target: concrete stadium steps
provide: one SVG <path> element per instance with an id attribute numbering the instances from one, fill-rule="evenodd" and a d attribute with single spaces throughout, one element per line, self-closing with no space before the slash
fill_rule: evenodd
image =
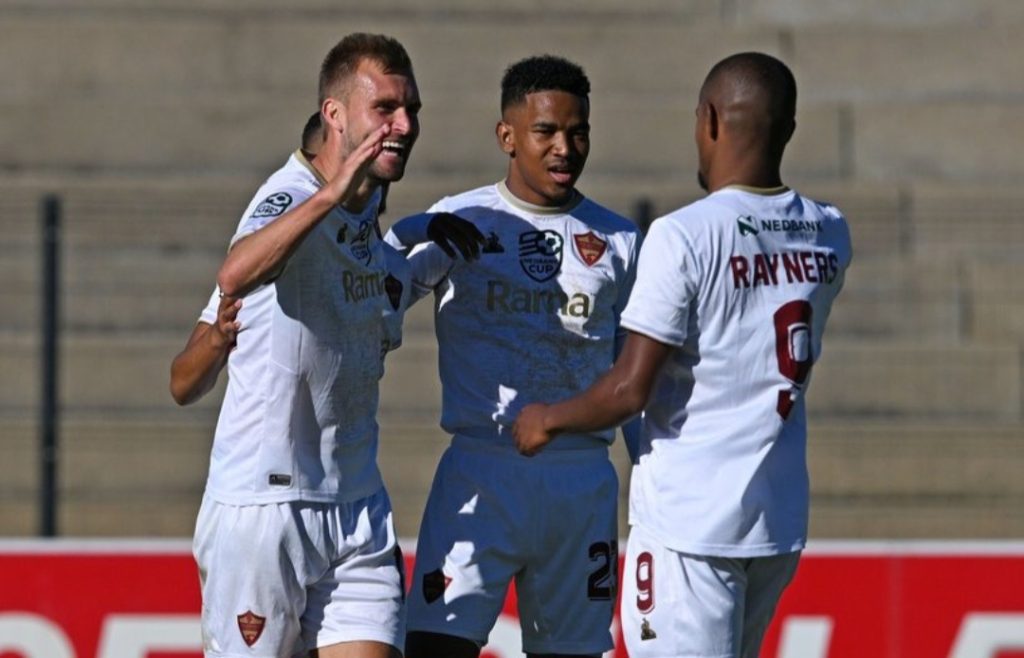
<path id="1" fill-rule="evenodd" d="M 823 354 L 813 370 L 808 407 L 814 414 L 853 417 L 864 419 L 910 417 L 955 420 L 1020 422 L 1024 417 L 1022 410 L 1022 350 L 1019 344 L 991 345 L 976 344 L 953 346 L 942 343 L 875 341 L 830 341 L 826 336 Z"/>
<path id="2" fill-rule="evenodd" d="M 129 334 L 69 335 L 60 344 L 60 376 L 59 399 L 65 409 L 108 413 L 114 415 L 133 415 L 154 418 L 180 413 L 169 393 L 170 365 L 174 356 L 184 348 L 188 335 L 187 330 L 177 335 Z M 38 405 L 39 385 L 38 335 L 7 334 L 0 336 L 0 371 L 17 375 L 0 379 L 0 410 L 24 413 Z M 223 391 L 219 388 L 195 404 L 191 413 L 215 414 Z M 223 388 L 226 378 L 222 376 L 218 386 Z"/>
<path id="3" fill-rule="evenodd" d="M 366 18 L 389 19 L 399 16 L 412 20 L 462 20 L 472 22 L 497 22 L 512 18 L 534 18 L 541 8 L 544 16 L 558 20 L 570 18 L 581 23 L 614 19 L 656 21 L 685 20 L 685 24 L 728 23 L 793 26 L 828 24 L 850 24 L 861 27 L 901 25 L 931 27 L 961 24 L 989 25 L 1024 20 L 1024 12 L 1015 0 L 904 0 L 896 4 L 885 0 L 863 0 L 853 3 L 836 0 L 638 0 L 630 5 L 632 11 L 624 11 L 621 3 L 614 0 L 564 0 L 555 6 L 547 6 L 537 0 L 511 0 L 500 5 L 482 4 L 474 0 L 433 0 L 427 7 L 415 0 L 381 0 L 371 5 L 342 6 L 346 19 L 361 20 Z M 336 18 L 340 5 L 329 0 L 295 0 L 285 9 L 270 0 L 148 0 L 94 0 L 85 6 L 74 0 L 48 0 L 44 3 L 30 0 L 9 0 L 3 7 L 13 14 L 44 15 L 51 12 L 126 16 L 155 14 L 166 17 L 198 15 L 212 19 L 235 16 L 243 9 L 248 17 L 265 19 L 279 18 L 312 20 Z"/>
<path id="4" fill-rule="evenodd" d="M 71 536 L 189 536 L 192 531 L 206 477 L 213 424 L 183 411 L 181 417 L 172 421 L 118 418 L 115 413 L 108 416 L 67 414 L 59 429 L 58 489 L 59 493 L 58 524 L 61 534 Z M 39 473 L 36 423 L 31 420 L 8 417 L 0 418 L 0 458 L 7 466 L 8 477 L 0 488 L 0 525 L 6 534 L 31 534 L 37 530 Z"/>
<path id="5" fill-rule="evenodd" d="M 0 179 L 0 224 L 4 236 L 3 251 L 14 249 L 38 250 L 40 236 L 40 204 L 44 195 L 54 192 L 61 200 L 63 247 L 69 251 L 79 247 L 108 248 L 114 253 L 123 248 L 160 248 L 169 256 L 178 251 L 211 249 L 223 254 L 241 216 L 268 170 L 259 178 L 234 177 L 162 176 L 132 177 L 107 175 L 81 181 L 59 176 L 24 177 L 14 176 Z"/>
<path id="6" fill-rule="evenodd" d="M 1024 81 L 1016 72 L 1015 62 L 1024 57 L 1024 48 L 1016 37 L 1019 28 L 1011 24 L 984 25 L 961 23 L 955 25 L 914 27 L 889 24 L 872 29 L 850 30 L 848 24 L 819 27 L 798 27 L 791 32 L 792 41 L 785 54 L 799 85 L 800 104 L 827 102 L 853 103 L 868 102 L 933 102 L 944 99 L 969 98 L 1013 99 L 1024 92 Z M 969 62 L 963 58 L 965 51 L 974 54 Z M 851 7 L 865 3 L 844 3 Z M 815 15 L 822 3 L 815 3 Z"/>
<path id="7" fill-rule="evenodd" d="M 736 0 L 734 10 L 740 22 L 753 22 L 798 27 L 809 25 L 845 25 L 861 32 L 875 27 L 890 28 L 895 25 L 919 27 L 931 27 L 977 25 L 993 26 L 1024 20 L 1024 7 L 1014 0 L 902 0 L 898 3 L 887 0 L 860 0 L 853 2 L 842 0 Z"/>
<path id="8" fill-rule="evenodd" d="M 1024 335 L 1024 284 L 1024 256 L 1018 255 L 1016 259 L 999 261 L 974 260 L 967 266 L 967 274 L 972 293 L 970 298 L 969 315 L 970 334 L 978 340 L 991 341 L 1021 342 Z"/>
<path id="9" fill-rule="evenodd" d="M 60 321 L 64 330 L 73 332 L 106 331 L 182 332 L 186 336 L 213 290 L 217 270 L 223 259 L 223 249 L 165 249 L 158 247 L 101 247 L 72 245 L 63 249 L 60 268 L 61 298 Z M 4 330 L 35 330 L 40 324 L 42 289 L 39 249 L 13 251 L 0 250 L 0 279 L 6 283 L 0 294 L 0 317 L 4 318 Z"/>
<path id="10" fill-rule="evenodd" d="M 968 316 L 972 291 L 961 263 L 914 259 L 901 256 L 862 256 L 855 245 L 854 264 L 847 273 L 844 287 L 832 310 L 825 339 L 826 351 L 835 337 L 883 340 L 890 339 L 947 341 L 952 343 L 973 337 Z"/>
<path id="11" fill-rule="evenodd" d="M 853 176 L 879 180 L 905 178 L 911 170 L 918 178 L 940 180 L 1002 181 L 1010 184 L 1024 175 L 1024 166 L 1015 147 L 1024 139 L 1024 126 L 1021 122 L 1021 108 L 1015 100 L 987 101 L 962 95 L 956 100 L 910 103 L 889 102 L 858 105 L 853 109 L 852 149 L 854 154 Z"/>
<path id="12" fill-rule="evenodd" d="M 860 538 L 1018 538 L 1024 530 L 1024 483 L 1019 476 L 1024 460 L 1024 424 L 991 425 L 956 421 L 952 423 L 850 423 L 824 420 L 811 423 L 808 453 L 812 482 L 811 538 L 855 537 Z"/>
<path id="13" fill-rule="evenodd" d="M 933 182 L 922 182 L 914 186 L 913 199 L 913 248 L 915 253 L 946 257 L 953 255 L 969 255 L 981 262 L 992 260 L 1019 260 L 1021 256 L 1020 245 L 1024 244 L 1024 192 L 1018 183 L 1000 184 L 945 184 Z M 1013 139 L 1008 133 L 1001 138 L 1008 141 Z"/>

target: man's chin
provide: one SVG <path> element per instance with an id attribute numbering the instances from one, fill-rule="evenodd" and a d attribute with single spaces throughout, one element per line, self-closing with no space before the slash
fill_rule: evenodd
<path id="1" fill-rule="evenodd" d="M 404 175 L 405 165 L 397 167 L 389 167 L 383 168 L 372 167 L 368 173 L 368 176 L 382 183 L 395 182 L 401 180 Z"/>
<path id="2" fill-rule="evenodd" d="M 702 173 L 698 171 L 697 176 L 697 180 L 699 185 L 701 189 L 707 192 L 709 189 L 708 183 L 705 177 Z"/>

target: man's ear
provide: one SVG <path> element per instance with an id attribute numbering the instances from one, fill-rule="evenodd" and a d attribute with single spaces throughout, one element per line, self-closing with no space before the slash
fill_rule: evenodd
<path id="1" fill-rule="evenodd" d="M 502 120 L 497 123 L 496 128 L 496 135 L 499 147 L 506 154 L 510 156 L 515 156 L 514 139 L 514 129 L 512 125 Z"/>
<path id="2" fill-rule="evenodd" d="M 327 128 L 332 131 L 343 133 L 345 129 L 347 118 L 345 106 L 335 98 L 329 97 L 324 100 L 321 109 L 321 118 Z"/>
<path id="3" fill-rule="evenodd" d="M 708 101 L 704 101 L 704 128 L 707 132 L 707 136 L 713 141 L 718 140 L 720 127 L 719 120 L 719 115 L 714 105 Z"/>

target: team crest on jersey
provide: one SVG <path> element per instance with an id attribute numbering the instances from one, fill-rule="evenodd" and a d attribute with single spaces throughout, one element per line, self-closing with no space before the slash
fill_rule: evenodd
<path id="1" fill-rule="evenodd" d="M 293 200 L 290 194 L 283 192 L 279 192 L 269 196 L 260 203 L 254 211 L 251 217 L 254 218 L 275 217 L 281 215 L 291 204 Z"/>
<path id="2" fill-rule="evenodd" d="M 367 219 L 360 222 L 358 231 L 351 241 L 350 246 L 353 257 L 357 260 L 367 264 L 371 261 L 371 252 L 369 246 L 369 238 L 373 223 Z"/>
<path id="3" fill-rule="evenodd" d="M 255 614 L 251 610 L 247 610 L 246 612 L 237 616 L 237 623 L 244 642 L 247 646 L 252 647 L 259 639 L 265 627 L 266 618 Z"/>
<path id="4" fill-rule="evenodd" d="M 451 582 L 452 578 L 444 574 L 441 568 L 423 575 L 423 593 L 425 601 L 430 604 L 439 599 L 444 593 Z"/>
<path id="5" fill-rule="evenodd" d="M 602 239 L 591 231 L 584 234 L 574 234 L 573 237 L 579 256 L 588 267 L 591 267 L 600 260 L 607 248 L 607 241 Z"/>
<path id="6" fill-rule="evenodd" d="M 552 278 L 560 271 L 563 255 L 564 239 L 559 233 L 549 230 L 543 231 L 529 231 L 519 235 L 519 256 L 521 267 L 528 276 L 538 282 L 543 282 Z"/>
<path id="7" fill-rule="evenodd" d="M 390 274 L 388 274 L 384 281 L 384 288 L 389 301 L 395 311 L 399 310 L 403 288 L 403 285 L 399 279 Z"/>

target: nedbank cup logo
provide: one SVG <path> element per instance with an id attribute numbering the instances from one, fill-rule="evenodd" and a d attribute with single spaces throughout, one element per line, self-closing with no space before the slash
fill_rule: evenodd
<path id="1" fill-rule="evenodd" d="M 564 239 L 560 234 L 554 231 L 529 231 L 519 235 L 519 256 L 521 266 L 526 274 L 537 282 L 543 282 L 549 280 L 559 272 L 562 261 Z"/>

